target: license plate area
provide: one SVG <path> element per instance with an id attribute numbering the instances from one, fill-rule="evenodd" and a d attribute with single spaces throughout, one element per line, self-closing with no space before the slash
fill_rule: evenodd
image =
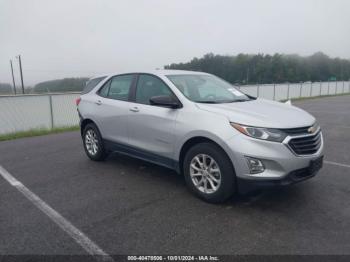
<path id="1" fill-rule="evenodd" d="M 318 158 L 310 161 L 309 167 L 308 170 L 309 168 L 309 173 L 312 174 L 316 173 L 318 171 L 322 168 L 323 164 L 323 156 L 322 156 Z"/>

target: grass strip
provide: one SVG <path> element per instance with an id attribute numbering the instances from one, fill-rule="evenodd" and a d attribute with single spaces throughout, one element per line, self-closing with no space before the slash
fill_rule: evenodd
<path id="1" fill-rule="evenodd" d="M 72 126 L 68 127 L 64 127 L 49 129 L 43 128 L 37 129 L 33 129 L 26 131 L 21 131 L 5 134 L 0 134 L 0 141 L 10 140 L 27 137 L 41 136 L 43 135 L 59 133 L 70 131 L 75 131 L 79 130 L 79 126 Z"/>

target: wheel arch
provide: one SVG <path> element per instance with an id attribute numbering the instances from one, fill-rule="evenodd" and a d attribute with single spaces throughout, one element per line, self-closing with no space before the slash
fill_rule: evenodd
<path id="1" fill-rule="evenodd" d="M 87 125 L 91 123 L 97 126 L 95 122 L 92 120 L 88 118 L 84 119 L 81 121 L 80 128 L 80 132 L 82 137 L 83 135 L 83 133 L 86 126 Z"/>
<path id="2" fill-rule="evenodd" d="M 219 143 L 212 139 L 204 136 L 197 136 L 187 139 L 185 142 L 182 146 L 179 153 L 178 172 L 181 174 L 183 174 L 183 164 L 185 156 L 189 149 L 195 145 L 201 143 L 205 143 L 205 142 L 213 144 L 219 147 L 227 156 L 231 163 L 233 170 L 235 170 L 234 167 L 234 165 L 232 161 L 230 156 L 223 146 Z"/>

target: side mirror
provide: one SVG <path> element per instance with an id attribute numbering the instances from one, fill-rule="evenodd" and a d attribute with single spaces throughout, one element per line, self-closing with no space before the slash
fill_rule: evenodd
<path id="1" fill-rule="evenodd" d="M 161 106 L 174 109 L 179 108 L 182 106 L 179 101 L 178 101 L 171 96 L 163 95 L 159 96 L 155 96 L 150 98 L 150 104 L 152 105 Z"/>

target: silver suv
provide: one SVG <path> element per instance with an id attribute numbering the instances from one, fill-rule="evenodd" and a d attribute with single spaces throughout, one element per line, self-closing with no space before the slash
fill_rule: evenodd
<path id="1" fill-rule="evenodd" d="M 111 152 L 118 152 L 167 167 L 183 174 L 189 189 L 201 198 L 209 202 L 223 202 L 236 192 L 245 193 L 260 187 L 292 184 L 313 177 L 322 166 L 323 158 L 323 137 L 319 126 L 310 114 L 289 104 L 270 101 L 246 95 L 222 79 L 208 73 L 172 70 L 154 70 L 156 71 L 115 74 L 94 78 L 89 81 L 81 96 L 77 101 L 82 136 L 85 152 L 90 159 L 97 161 L 103 160 Z"/>

